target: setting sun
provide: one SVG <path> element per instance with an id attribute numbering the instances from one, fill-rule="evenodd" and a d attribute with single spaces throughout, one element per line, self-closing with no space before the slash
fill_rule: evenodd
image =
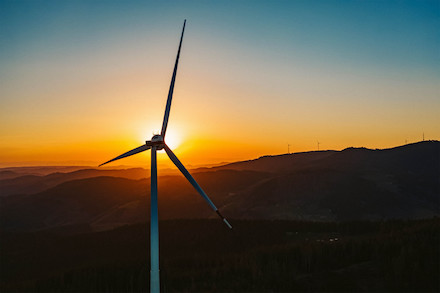
<path id="1" fill-rule="evenodd" d="M 181 144 L 182 143 L 182 139 L 181 132 L 172 131 L 174 130 L 172 129 L 168 129 L 167 132 L 165 141 L 169 148 L 173 150 L 177 149 Z M 163 149 L 162 152 L 164 152 Z"/>
<path id="2" fill-rule="evenodd" d="M 183 133 L 184 133 L 181 129 L 177 132 L 176 128 L 171 128 L 170 126 L 170 130 L 169 128 L 166 133 L 166 137 L 165 141 L 169 148 L 173 150 L 177 149 L 181 144 L 183 140 Z M 161 132 L 158 130 L 151 131 L 146 131 L 142 130 L 139 135 L 139 138 L 144 141 L 150 140 L 153 135 L 158 134 Z M 165 152 L 162 150 L 158 152 Z"/>

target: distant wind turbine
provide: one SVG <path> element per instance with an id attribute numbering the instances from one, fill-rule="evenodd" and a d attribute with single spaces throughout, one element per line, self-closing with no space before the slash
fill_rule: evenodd
<path id="1" fill-rule="evenodd" d="M 183 26 L 179 45 L 169 90 L 162 127 L 160 134 L 153 135 L 150 141 L 146 141 L 144 145 L 138 147 L 108 161 L 99 166 L 145 151 L 151 149 L 151 204 L 150 237 L 151 271 L 150 269 L 150 293 L 156 293 L 160 292 L 159 265 L 159 248 L 158 215 L 157 192 L 157 166 L 156 151 L 164 149 L 171 160 L 202 197 L 204 198 L 211 207 L 231 230 L 232 227 L 219 211 L 214 204 L 187 170 L 168 146 L 165 142 L 165 137 L 170 111 L 177 70 L 181 47 L 185 28 L 186 21 L 185 19 Z"/>

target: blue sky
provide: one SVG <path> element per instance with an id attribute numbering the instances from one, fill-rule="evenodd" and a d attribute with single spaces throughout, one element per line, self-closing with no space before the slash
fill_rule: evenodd
<path id="1" fill-rule="evenodd" d="M 193 28 L 206 33 L 215 33 L 218 39 L 237 43 L 241 46 L 270 52 L 275 51 L 285 54 L 290 49 L 305 55 L 313 55 L 319 58 L 341 60 L 351 59 L 357 64 L 372 63 L 408 69 L 414 67 L 439 73 L 440 64 L 439 1 L 40 1 L 1 1 L 1 30 L 2 60 L 28 55 L 40 50 L 46 51 L 50 47 L 73 47 L 99 41 L 95 38 L 103 39 L 117 37 L 121 34 L 133 34 L 151 31 L 173 30 L 186 17 Z"/>

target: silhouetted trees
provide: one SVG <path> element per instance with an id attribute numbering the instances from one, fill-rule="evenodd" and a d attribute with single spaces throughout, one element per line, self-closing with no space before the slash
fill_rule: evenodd
<path id="1" fill-rule="evenodd" d="M 233 221 L 234 230 L 229 231 L 218 221 L 202 220 L 161 221 L 161 283 L 163 292 L 344 292 L 380 291 L 403 292 L 436 292 L 440 291 L 439 280 L 440 219 L 408 221 L 322 223 L 281 221 Z M 104 232 L 65 236 L 53 233 L 1 234 L 1 291 L 58 292 L 145 292 L 149 290 L 149 237 L 147 224 L 138 224 Z"/>

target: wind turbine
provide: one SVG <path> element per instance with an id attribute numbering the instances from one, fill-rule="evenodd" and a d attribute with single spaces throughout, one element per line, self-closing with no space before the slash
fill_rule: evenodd
<path id="1" fill-rule="evenodd" d="M 186 21 L 185 19 L 183 26 L 176 59 L 169 90 L 165 111 L 161 132 L 160 134 L 153 135 L 150 141 L 146 141 L 144 145 L 138 147 L 112 159 L 100 165 L 99 166 L 151 149 L 151 204 L 150 237 L 150 258 L 151 262 L 150 277 L 150 293 L 156 293 L 160 292 L 159 263 L 158 207 L 157 200 L 157 166 L 156 151 L 164 149 L 170 159 L 197 191 L 207 202 L 228 227 L 232 230 L 232 227 L 203 190 L 165 142 L 165 137 L 170 111 L 179 59 Z"/>

